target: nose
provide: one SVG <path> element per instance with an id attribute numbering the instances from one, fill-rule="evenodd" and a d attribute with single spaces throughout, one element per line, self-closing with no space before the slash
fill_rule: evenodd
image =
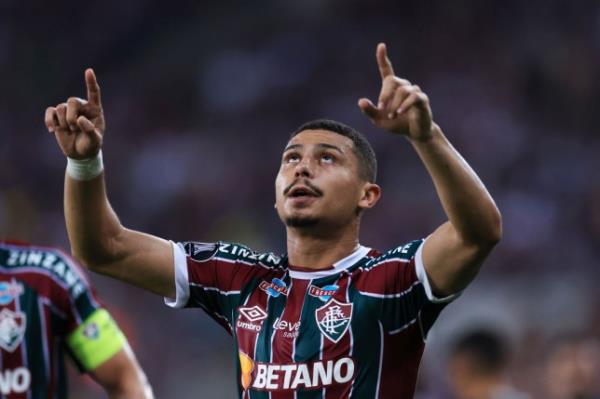
<path id="1" fill-rule="evenodd" d="M 304 177 L 311 178 L 313 177 L 313 169 L 312 164 L 310 159 L 306 158 L 302 159 L 296 166 L 295 173 L 295 177 L 298 178 Z"/>

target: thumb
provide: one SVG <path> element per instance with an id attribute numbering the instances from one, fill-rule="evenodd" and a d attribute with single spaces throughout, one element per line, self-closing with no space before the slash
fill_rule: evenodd
<path id="1" fill-rule="evenodd" d="M 80 129 L 87 134 L 93 133 L 95 131 L 95 127 L 93 123 L 88 119 L 84 116 L 79 116 L 77 119 L 77 123 Z"/>
<path id="2" fill-rule="evenodd" d="M 97 130 L 92 122 L 84 116 L 79 116 L 77 119 L 77 124 L 81 130 L 89 139 L 93 147 L 94 146 L 100 146 L 102 140 L 102 136 Z"/>
<path id="3" fill-rule="evenodd" d="M 362 98 L 358 100 L 358 105 L 361 110 L 364 114 L 370 118 L 375 119 L 377 116 L 379 112 L 378 108 L 368 99 L 366 98 Z"/>

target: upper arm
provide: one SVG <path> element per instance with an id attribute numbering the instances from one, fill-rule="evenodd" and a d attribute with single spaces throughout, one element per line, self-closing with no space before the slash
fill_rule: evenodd
<path id="1" fill-rule="evenodd" d="M 152 391 L 142 370 L 138 364 L 129 346 L 126 343 L 123 348 L 103 363 L 88 373 L 102 386 L 111 398 L 152 398 Z"/>
<path id="2" fill-rule="evenodd" d="M 463 290 L 474 278 L 477 274 L 481 265 L 492 249 L 494 245 L 480 245 L 463 241 L 450 222 L 446 222 L 427 238 L 423 245 L 423 265 L 428 277 L 433 291 L 436 295 L 443 296 L 452 294 Z"/>
<path id="3" fill-rule="evenodd" d="M 107 262 L 88 266 L 95 271 L 137 286 L 165 297 L 175 297 L 175 280 L 173 250 L 172 244 L 168 241 L 158 237 L 124 228 L 111 242 L 111 253 L 115 255 Z"/>

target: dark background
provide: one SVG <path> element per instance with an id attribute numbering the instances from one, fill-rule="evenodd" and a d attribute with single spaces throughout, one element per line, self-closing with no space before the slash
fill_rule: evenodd
<path id="1" fill-rule="evenodd" d="M 0 10 L 0 236 L 69 248 L 62 213 L 62 193 L 65 159 L 43 124 L 44 108 L 85 93 L 83 70 L 93 66 L 101 84 L 107 121 L 104 154 L 110 199 L 124 225 L 174 240 L 240 241 L 258 250 L 284 251 L 285 232 L 273 209 L 275 175 L 289 132 L 306 120 L 327 116 L 358 128 L 370 139 L 379 157 L 379 178 L 384 194 L 381 202 L 364 217 L 361 243 L 384 250 L 427 235 L 445 219 L 430 180 L 407 141 L 376 129 L 361 115 L 356 104 L 359 97 L 377 98 L 380 83 L 374 56 L 376 43 L 386 41 L 397 74 L 418 84 L 430 97 L 435 121 L 483 179 L 504 216 L 504 237 L 473 285 L 445 311 L 431 335 L 422 370 L 419 397 L 446 398 L 445 365 L 448 343 L 458 334 L 477 325 L 491 326 L 506 337 L 513 347 L 513 384 L 535 395 L 546 395 L 545 357 L 557 337 L 574 332 L 596 338 L 600 330 L 600 296 L 597 291 L 600 233 L 600 143 L 597 125 L 600 95 L 600 8 L 595 1 L 389 1 L 327 0 L 234 2 L 64 1 L 58 2 L 2 0 Z M 167 310 L 160 298 L 103 277 L 92 276 L 99 293 L 126 332 L 159 398 L 232 397 L 234 389 L 232 340 L 199 310 Z M 93 384 L 74 377 L 71 384 L 74 397 L 90 397 L 90 389 L 102 396 Z"/>

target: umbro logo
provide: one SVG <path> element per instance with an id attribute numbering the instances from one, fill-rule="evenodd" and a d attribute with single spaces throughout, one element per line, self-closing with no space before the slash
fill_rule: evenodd
<path id="1" fill-rule="evenodd" d="M 237 309 L 240 315 L 236 323 L 236 327 L 258 333 L 262 327 L 262 321 L 268 317 L 267 313 L 263 309 L 256 305 L 251 307 L 241 307 Z"/>
<path id="2" fill-rule="evenodd" d="M 239 310 L 240 314 L 244 316 L 248 321 L 253 322 L 264 320 L 268 316 L 266 312 L 258 306 L 256 304 L 255 306 L 249 307 L 243 307 L 239 308 Z"/>

